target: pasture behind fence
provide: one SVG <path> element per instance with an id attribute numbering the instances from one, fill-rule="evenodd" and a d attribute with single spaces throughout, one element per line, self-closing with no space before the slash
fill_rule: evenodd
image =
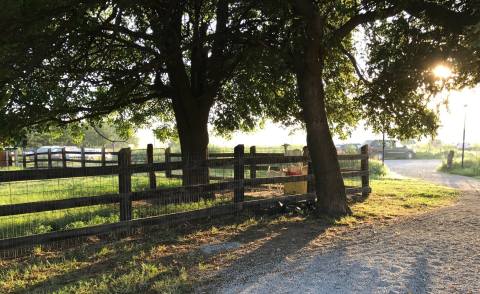
<path id="1" fill-rule="evenodd" d="M 146 150 L 134 151 L 123 149 L 116 154 L 117 162 L 108 164 L 103 162 L 95 162 L 96 166 L 88 166 L 86 162 L 79 167 L 53 166 L 52 151 L 49 158 L 51 163 L 46 168 L 5 171 L 0 172 L 0 250 L 8 250 L 66 239 L 107 233 L 154 224 L 181 222 L 212 216 L 233 214 L 244 209 L 275 206 L 279 201 L 311 201 L 315 199 L 312 170 L 308 158 L 302 155 L 291 156 L 277 153 L 259 153 L 254 146 L 246 151 L 242 145 L 236 146 L 233 153 L 212 153 L 206 161 L 189 161 L 188 167 L 181 159 L 181 154 L 174 153 L 167 149 L 163 150 L 163 163 L 155 160 L 153 146 L 149 145 Z M 339 155 L 342 171 L 348 194 L 361 193 L 365 196 L 370 192 L 368 169 L 368 151 L 365 145 L 359 155 Z M 80 189 L 66 192 L 63 187 L 75 181 L 81 185 Z M 47 189 L 34 202 L 28 199 L 42 188 Z M 207 178 L 198 182 L 198 176 L 206 173 Z M 295 167 L 296 173 L 288 172 Z M 188 177 L 197 177 L 196 182 Z"/>

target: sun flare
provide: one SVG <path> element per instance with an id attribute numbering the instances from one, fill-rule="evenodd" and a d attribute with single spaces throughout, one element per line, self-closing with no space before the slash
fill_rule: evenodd
<path id="1" fill-rule="evenodd" d="M 442 79 L 446 79 L 452 76 L 452 70 L 448 66 L 441 64 L 439 65 L 437 65 L 433 70 L 433 74 L 438 78 Z"/>

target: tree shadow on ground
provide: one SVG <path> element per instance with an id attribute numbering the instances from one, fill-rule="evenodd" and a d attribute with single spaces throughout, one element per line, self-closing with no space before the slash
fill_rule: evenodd
<path id="1" fill-rule="evenodd" d="M 245 272 L 246 270 L 254 268 L 267 271 L 272 271 L 271 266 L 279 262 L 287 260 L 292 263 L 309 244 L 323 234 L 333 223 L 336 219 L 322 218 L 318 218 L 314 216 L 310 216 L 301 221 L 289 223 L 278 223 L 268 226 L 253 226 L 243 233 L 233 237 L 230 241 L 237 241 L 243 244 L 243 252 L 228 265 L 217 272 L 199 285 L 198 292 L 209 292 L 213 288 L 218 288 L 222 282 L 221 278 L 230 275 L 227 273 L 238 275 L 240 279 L 248 275 L 249 281 L 254 281 L 262 278 L 262 272 L 252 277 L 251 272 Z"/>
<path id="2" fill-rule="evenodd" d="M 212 219 L 199 224 L 185 224 L 174 227 L 158 226 L 148 228 L 137 234 L 123 239 L 114 236 L 104 237 L 98 241 L 78 247 L 64 250 L 59 249 L 57 253 L 50 258 L 38 257 L 24 258 L 19 264 L 35 264 L 44 262 L 48 259 L 51 264 L 60 264 L 66 260 L 75 260 L 86 264 L 65 271 L 22 289 L 23 293 L 31 293 L 37 291 L 55 292 L 68 285 L 84 281 L 115 270 L 115 274 L 120 275 L 134 269 L 125 266 L 130 261 L 161 245 L 180 247 L 188 243 L 187 250 L 174 251 L 162 256 L 155 256 L 154 262 L 167 265 L 174 264 L 176 268 L 197 266 L 201 262 L 208 261 L 214 257 L 200 253 L 199 246 L 204 241 L 200 240 L 191 240 L 185 241 L 185 237 L 200 231 L 207 231 L 214 227 L 220 230 L 246 222 L 254 216 L 251 212 L 233 217 L 227 217 Z M 329 221 L 315 219 L 311 216 L 299 222 L 287 222 L 277 221 L 285 214 L 275 214 L 263 216 L 266 221 L 261 221 L 247 227 L 246 229 L 213 241 L 218 242 L 237 241 L 244 244 L 234 262 L 221 271 L 230 270 L 238 266 L 242 267 L 259 264 L 267 264 L 272 261 L 284 259 L 295 254 L 329 227 Z M 116 249 L 106 257 L 98 257 L 98 253 L 106 246 L 112 246 Z M 161 274 L 149 278 L 145 283 L 150 284 L 164 278 Z M 314 226 L 304 224 L 306 222 L 315 223 Z M 220 272 L 213 276 L 211 280 L 220 275 Z M 263 218 L 256 215 L 257 220 Z M 19 267 L 17 264 L 10 267 Z M 212 242 L 212 239 L 206 241 Z"/>

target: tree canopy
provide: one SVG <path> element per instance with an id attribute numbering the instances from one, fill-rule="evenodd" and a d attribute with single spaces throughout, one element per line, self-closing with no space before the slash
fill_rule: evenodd
<path id="1" fill-rule="evenodd" d="M 345 134 L 363 118 L 375 131 L 386 131 L 391 137 L 408 138 L 434 133 L 438 127 L 438 114 L 428 106 L 432 96 L 444 89 L 454 89 L 477 84 L 480 80 L 479 26 L 480 12 L 478 0 L 321 1 L 307 0 L 274 1 L 232 0 L 188 0 L 126 1 L 88 0 L 22 1 L 6 0 L 0 15 L 0 27 L 3 33 L 0 37 L 0 134 L 3 141 L 25 135 L 26 130 L 86 121 L 94 125 L 109 115 L 119 126 L 161 124 L 155 133 L 160 137 L 178 135 L 184 160 L 207 158 L 208 124 L 212 124 L 219 133 L 226 134 L 237 129 L 250 130 L 267 117 L 286 124 L 305 124 L 319 195 L 324 204 L 340 195 L 338 206 L 327 208 L 345 212 L 344 190 L 331 133 Z M 437 80 L 431 70 L 440 62 L 454 69 L 455 75 L 447 80 Z M 196 174 L 194 183 L 207 181 L 208 169 Z"/>
<path id="2" fill-rule="evenodd" d="M 120 122 L 152 126 L 152 120 L 159 123 L 158 136 L 163 137 L 175 135 L 177 126 L 172 101 L 177 93 L 173 64 L 174 46 L 178 46 L 177 70 L 189 80 L 189 91 L 213 106 L 209 120 L 222 135 L 238 129 L 252 130 L 263 116 L 288 124 L 302 122 L 292 67 L 295 60 L 295 39 L 303 32 L 289 2 L 279 5 L 276 1 L 260 4 L 250 1 L 141 1 L 136 3 L 120 1 L 63 1 L 5 1 L 0 24 L 3 33 L 1 37 L 0 79 L 2 108 L 2 138 L 22 135 L 22 127 L 44 127 L 89 119 L 92 123 L 108 114 Z M 325 77 L 327 109 L 331 128 L 340 135 L 364 118 L 376 131 L 388 124 L 392 136 L 409 137 L 434 132 L 438 125 L 437 115 L 425 107 L 429 95 L 439 91 L 441 87 L 452 88 L 476 84 L 478 80 L 478 23 L 476 1 L 364 1 L 360 4 L 354 1 L 331 1 L 317 6 L 326 19 L 326 42 L 332 44 L 326 58 Z M 454 79 L 440 85 L 429 72 L 434 64 L 447 61 L 457 74 Z M 177 32 L 170 31 L 175 25 L 171 15 L 179 14 Z M 352 30 L 364 26 L 355 37 Z M 176 34 L 181 38 L 172 43 Z"/>
<path id="3" fill-rule="evenodd" d="M 31 132 L 27 134 L 25 141 L 21 143 L 28 147 L 38 147 L 46 145 L 54 145 L 67 146 L 71 145 L 76 146 L 94 147 L 119 148 L 128 147 L 129 143 L 134 145 L 137 143 L 137 139 L 134 134 L 119 134 L 113 125 L 104 124 L 100 127 L 96 127 L 81 125 L 73 125 L 62 128 L 56 127 L 50 127 L 47 131 L 41 132 Z"/>

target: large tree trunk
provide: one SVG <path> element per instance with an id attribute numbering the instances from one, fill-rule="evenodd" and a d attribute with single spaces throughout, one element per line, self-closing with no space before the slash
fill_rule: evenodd
<path id="1" fill-rule="evenodd" d="M 208 145 L 209 141 L 208 124 L 209 107 L 202 108 L 197 105 L 194 100 L 176 99 L 173 103 L 177 124 L 177 128 L 181 146 L 182 160 L 184 164 L 182 181 L 184 186 L 188 185 L 207 184 L 209 179 L 208 168 L 205 163 L 208 158 Z"/>
<path id="2" fill-rule="evenodd" d="M 300 55 L 296 65 L 299 93 L 302 103 L 303 114 L 306 125 L 307 137 L 307 142 L 313 166 L 313 170 L 315 178 L 315 185 L 317 197 L 317 204 L 319 211 L 332 215 L 342 215 L 349 214 L 350 211 L 347 205 L 345 188 L 337 156 L 337 152 L 333 142 L 332 136 L 329 128 L 325 106 L 325 95 L 322 78 L 324 61 L 323 57 L 322 42 L 322 37 L 323 23 L 319 14 L 308 11 L 308 15 L 304 14 L 306 34 Z"/>

